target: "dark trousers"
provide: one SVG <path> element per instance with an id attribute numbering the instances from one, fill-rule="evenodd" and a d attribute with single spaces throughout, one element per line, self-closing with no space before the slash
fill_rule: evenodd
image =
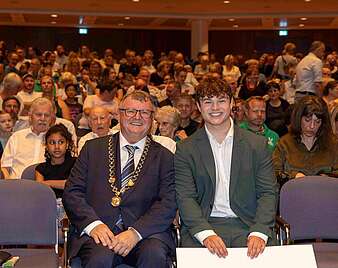
<path id="1" fill-rule="evenodd" d="M 228 218 L 210 217 L 208 220 L 216 234 L 221 237 L 227 247 L 232 248 L 243 247 L 247 247 L 247 238 L 250 233 L 250 229 L 248 225 L 244 224 L 239 218 Z M 195 238 L 190 237 L 190 239 L 182 234 L 182 247 L 203 247 Z M 269 238 L 267 245 L 277 245 L 277 241 L 275 237 L 273 239 Z"/>
<path id="2" fill-rule="evenodd" d="M 126 264 L 132 266 L 143 268 L 166 268 L 170 267 L 171 263 L 171 252 L 169 248 L 165 243 L 158 239 L 154 238 L 142 239 L 129 254 L 125 257 L 116 254 L 111 250 L 107 247 L 105 247 L 100 244 L 96 244 L 93 239 L 89 239 L 81 248 L 78 255 L 81 259 L 82 267 L 87 268 L 111 268 L 121 264 Z"/>

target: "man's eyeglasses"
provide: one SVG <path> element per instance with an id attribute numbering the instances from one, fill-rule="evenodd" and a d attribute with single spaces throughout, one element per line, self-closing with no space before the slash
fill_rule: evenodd
<path id="1" fill-rule="evenodd" d="M 137 116 L 135 115 L 139 112 L 141 117 L 144 119 L 149 119 L 154 111 L 149 110 L 145 110 L 131 109 L 120 108 L 120 111 L 123 111 L 127 117 L 132 117 Z"/>

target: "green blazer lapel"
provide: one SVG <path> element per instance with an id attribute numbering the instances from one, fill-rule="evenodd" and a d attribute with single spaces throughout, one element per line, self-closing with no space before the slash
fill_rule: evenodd
<path id="1" fill-rule="evenodd" d="M 196 131 L 195 135 L 196 143 L 196 147 L 199 152 L 201 157 L 199 158 L 201 159 L 208 174 L 212 182 L 212 184 L 215 190 L 216 184 L 216 171 L 213 153 L 212 150 L 207 134 L 204 127 Z"/>
<path id="2" fill-rule="evenodd" d="M 246 153 L 245 151 L 243 142 L 240 130 L 237 126 L 234 126 L 234 137 L 233 142 L 232 157 L 231 161 L 230 182 L 230 199 L 231 201 L 232 197 L 235 192 L 236 184 L 238 180 L 240 170 L 241 166 L 241 159 L 243 159 L 242 155 Z"/>

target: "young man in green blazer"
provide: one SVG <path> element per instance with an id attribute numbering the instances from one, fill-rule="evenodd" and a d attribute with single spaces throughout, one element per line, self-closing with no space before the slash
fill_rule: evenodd
<path id="1" fill-rule="evenodd" d="M 271 244 L 273 240 L 273 230 L 277 200 L 277 185 L 273 170 L 271 154 L 267 147 L 266 139 L 236 126 L 230 116 L 233 100 L 230 89 L 224 81 L 210 78 L 200 83 L 196 90 L 197 105 L 205 122 L 205 126 L 197 131 L 193 135 L 177 145 L 175 164 L 177 201 L 181 220 L 181 234 L 183 247 L 206 247 L 212 253 L 222 257 L 227 256 L 227 247 L 248 247 L 248 256 L 252 258 L 256 257 L 263 252 L 267 243 Z"/>

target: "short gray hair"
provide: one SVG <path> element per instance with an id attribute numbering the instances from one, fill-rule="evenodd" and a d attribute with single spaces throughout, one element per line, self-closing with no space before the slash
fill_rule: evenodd
<path id="1" fill-rule="evenodd" d="M 36 107 L 44 105 L 49 105 L 51 108 L 51 113 L 54 114 L 55 114 L 55 106 L 49 99 L 42 97 L 38 97 L 40 98 L 35 99 L 32 103 L 30 107 L 30 108 L 29 112 L 32 113 L 36 108 Z"/>
<path id="2" fill-rule="evenodd" d="M 3 82 L 3 90 L 7 91 L 14 90 L 19 90 L 23 83 L 21 77 L 17 74 L 13 72 L 10 72 L 4 77 Z"/>
<path id="3" fill-rule="evenodd" d="M 171 124 L 175 127 L 178 128 L 180 124 L 180 113 L 177 108 L 170 106 L 164 106 L 162 107 L 157 109 L 155 115 L 155 119 L 162 116 L 162 115 L 166 115 L 170 117 L 172 120 Z"/>

